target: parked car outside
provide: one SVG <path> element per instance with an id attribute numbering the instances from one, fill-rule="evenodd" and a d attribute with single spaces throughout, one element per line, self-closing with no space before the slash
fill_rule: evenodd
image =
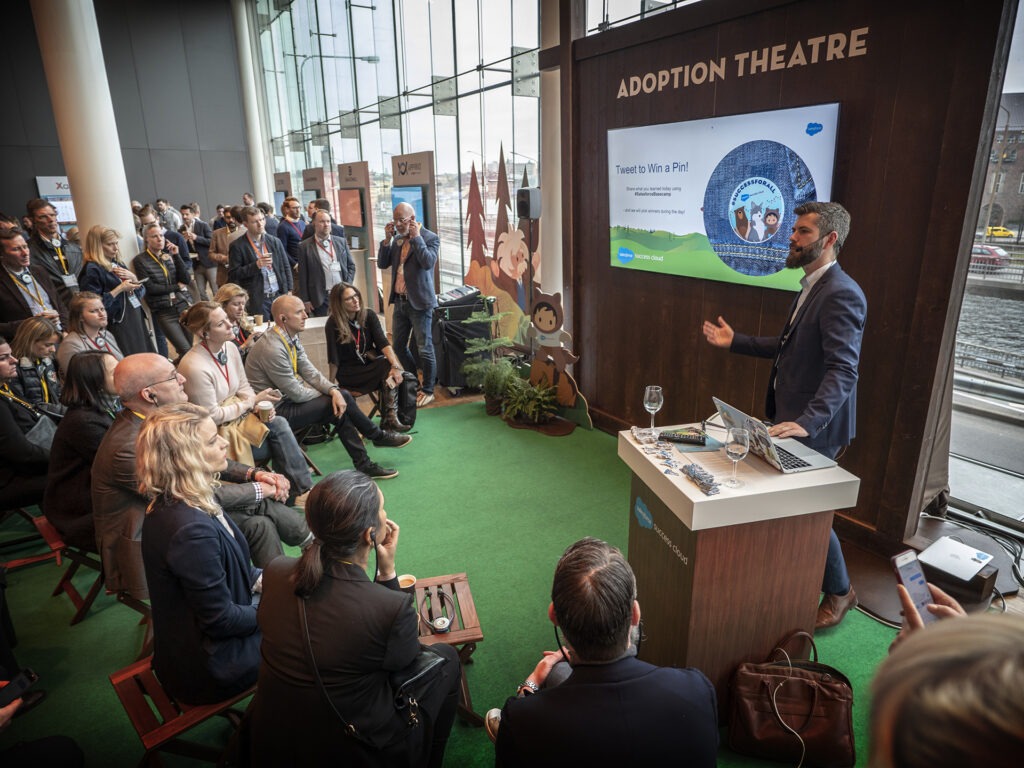
<path id="1" fill-rule="evenodd" d="M 986 231 L 986 236 L 990 237 L 1009 238 L 1016 238 L 1016 232 L 1002 226 L 996 226 L 994 227 L 988 227 Z"/>
<path id="2" fill-rule="evenodd" d="M 973 273 L 988 274 L 1004 268 L 1010 263 L 1010 254 L 1000 246 L 981 243 L 973 243 L 969 271 Z"/>

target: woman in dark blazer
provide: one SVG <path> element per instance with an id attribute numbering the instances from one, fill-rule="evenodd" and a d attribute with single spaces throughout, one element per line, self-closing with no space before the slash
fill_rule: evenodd
<path id="1" fill-rule="evenodd" d="M 118 346 L 124 355 L 154 351 L 152 340 L 146 327 L 141 302 L 147 291 L 120 259 L 120 235 L 116 230 L 95 224 L 88 232 L 83 252 L 85 262 L 79 281 L 81 290 L 94 292 L 101 297 L 108 319 L 108 329 L 116 340 Z"/>
<path id="2" fill-rule="evenodd" d="M 418 620 L 409 595 L 399 590 L 394 563 L 400 528 L 386 516 L 381 493 L 373 481 L 358 471 L 333 472 L 312 489 L 306 505 L 307 522 L 316 539 L 299 560 L 278 557 L 265 571 L 259 621 L 263 639 L 258 691 L 251 710 L 249 745 L 253 766 L 307 765 L 412 766 L 440 766 L 457 705 L 460 665 L 453 647 L 439 643 L 433 647 L 448 658 L 432 690 L 420 699 L 421 725 L 411 729 L 396 710 L 388 675 L 409 665 L 419 655 Z M 311 658 L 338 714 L 357 728 L 359 738 L 348 735 L 319 687 Z M 376 552 L 376 580 L 369 581 L 367 569 L 371 550 Z"/>
<path id="3" fill-rule="evenodd" d="M 143 234 L 146 248 L 136 256 L 132 263 L 132 267 L 141 282 L 146 279 L 146 301 L 154 318 L 180 357 L 191 348 L 191 337 L 179 322 L 180 315 L 189 306 L 191 298 L 186 289 L 192 278 L 179 253 L 171 254 L 165 250 L 166 244 L 163 232 L 159 225 L 151 224 L 144 227 Z"/>
<path id="4" fill-rule="evenodd" d="M 42 507 L 44 515 L 58 530 L 66 544 L 90 551 L 97 551 L 92 513 L 91 484 L 92 465 L 99 446 L 120 407 L 113 384 L 113 372 L 118 360 L 109 352 L 92 350 L 79 353 L 70 359 L 60 402 L 68 408 L 56 430 L 51 448 L 51 467 Z"/>
<path id="5" fill-rule="evenodd" d="M 141 492 L 152 498 L 142 530 L 142 551 L 152 608 L 154 636 L 153 667 L 167 691 L 184 704 L 217 703 L 254 685 L 259 663 L 259 633 L 252 596 L 258 590 L 261 571 L 251 565 L 249 549 L 241 531 L 223 512 L 213 497 L 218 473 L 227 467 L 227 444 L 204 409 L 189 403 L 163 406 L 147 417 L 138 436 L 136 468 Z"/>

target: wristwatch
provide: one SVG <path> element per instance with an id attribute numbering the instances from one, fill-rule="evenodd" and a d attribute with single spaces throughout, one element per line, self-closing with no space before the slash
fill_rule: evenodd
<path id="1" fill-rule="evenodd" d="M 535 693 L 539 692 L 539 686 L 535 683 L 529 680 L 524 680 L 517 689 L 517 696 L 531 695 Z"/>

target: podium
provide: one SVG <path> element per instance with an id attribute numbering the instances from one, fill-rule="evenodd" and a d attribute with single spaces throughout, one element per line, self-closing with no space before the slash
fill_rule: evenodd
<path id="1" fill-rule="evenodd" d="M 722 487 L 718 495 L 707 496 L 680 471 L 668 475 L 659 455 L 645 453 L 627 430 L 618 435 L 618 455 L 632 470 L 628 557 L 636 577 L 645 635 L 640 652 L 641 659 L 661 666 L 696 667 L 707 675 L 717 690 L 720 713 L 728 712 L 728 685 L 735 668 L 744 661 L 764 661 L 781 638 L 798 629 L 813 631 L 834 510 L 855 506 L 860 479 L 838 467 L 784 475 L 751 453 L 738 467 L 738 477 L 745 485 L 737 490 Z M 692 459 L 721 481 L 728 479 L 732 464 L 722 452 L 679 452 L 674 446 L 666 448 L 681 465 Z"/>

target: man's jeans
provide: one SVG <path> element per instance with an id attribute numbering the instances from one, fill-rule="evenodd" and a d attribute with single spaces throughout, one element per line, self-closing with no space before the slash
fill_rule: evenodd
<path id="1" fill-rule="evenodd" d="M 312 488 L 312 480 L 309 468 L 295 438 L 290 424 L 286 417 L 279 413 L 268 425 L 269 433 L 261 447 L 253 447 L 254 460 L 261 463 L 269 457 L 272 461 L 274 470 L 289 479 L 292 495 L 301 495 Z"/>
<path id="2" fill-rule="evenodd" d="M 396 297 L 393 307 L 393 344 L 395 351 L 406 370 L 415 373 L 417 368 L 416 361 L 408 346 L 410 335 L 414 335 L 423 372 L 422 389 L 425 393 L 433 393 L 436 374 L 436 367 L 432 337 L 432 317 L 433 309 L 419 310 L 414 309 L 407 299 Z"/>

